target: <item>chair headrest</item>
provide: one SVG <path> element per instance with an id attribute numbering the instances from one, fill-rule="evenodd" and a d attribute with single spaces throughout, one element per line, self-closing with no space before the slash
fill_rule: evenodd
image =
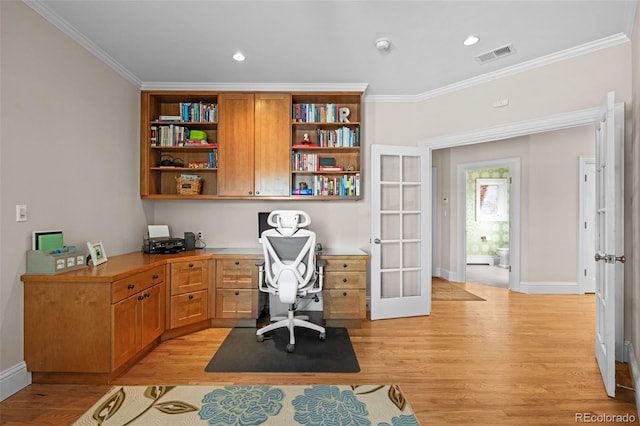
<path id="1" fill-rule="evenodd" d="M 306 212 L 297 210 L 275 210 L 270 213 L 267 219 L 268 225 L 275 227 L 280 234 L 287 236 L 291 236 L 299 229 L 308 226 L 311 222 L 310 216 Z"/>

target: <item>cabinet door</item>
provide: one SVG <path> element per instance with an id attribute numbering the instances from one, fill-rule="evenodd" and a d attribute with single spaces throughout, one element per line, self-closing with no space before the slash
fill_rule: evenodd
<path id="1" fill-rule="evenodd" d="M 148 289 L 143 292 L 144 299 L 141 301 L 142 309 L 142 318 L 141 322 L 142 332 L 142 347 L 146 346 L 163 333 L 165 329 L 165 284 L 161 283 Z"/>
<path id="2" fill-rule="evenodd" d="M 112 350 L 112 370 L 116 369 L 136 354 L 141 347 L 141 333 L 139 311 L 143 297 L 142 294 L 136 294 L 113 305 L 112 326 L 113 345 Z"/>
<path id="3" fill-rule="evenodd" d="M 291 94 L 255 94 L 255 103 L 255 195 L 260 196 L 289 196 L 291 161 Z"/>
<path id="4" fill-rule="evenodd" d="M 219 96 L 218 152 L 219 156 L 218 181 L 218 195 L 223 196 L 253 196 L 254 192 L 254 121 L 255 117 L 254 104 L 254 95 L 242 93 L 226 93 Z"/>

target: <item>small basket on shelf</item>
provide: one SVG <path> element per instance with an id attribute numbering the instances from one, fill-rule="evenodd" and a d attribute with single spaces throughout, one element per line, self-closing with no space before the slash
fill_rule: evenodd
<path id="1" fill-rule="evenodd" d="M 181 176 L 176 178 L 176 183 L 177 193 L 180 195 L 196 195 L 200 194 L 202 183 L 202 179 L 198 176 L 191 176 L 189 177 Z"/>

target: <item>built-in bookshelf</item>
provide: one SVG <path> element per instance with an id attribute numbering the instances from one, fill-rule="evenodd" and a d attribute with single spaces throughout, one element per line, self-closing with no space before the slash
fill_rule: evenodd
<path id="1" fill-rule="evenodd" d="M 297 200 L 362 199 L 361 142 L 361 92 L 255 93 L 214 92 L 210 91 L 142 91 L 141 96 L 141 155 L 140 192 L 142 198 L 159 199 L 239 199 L 264 198 Z M 190 191 L 188 178 L 196 177 L 199 184 L 198 192 Z M 234 148 L 244 144 L 256 144 L 253 150 Z M 276 161 L 273 156 L 282 149 L 284 156 Z M 268 153 L 268 164 L 258 158 L 264 156 Z M 275 176 L 282 187 L 276 190 Z M 228 139 L 227 146 L 219 137 Z M 249 161 L 247 154 L 256 157 Z M 243 180 L 236 185 L 232 180 Z M 179 186 L 185 181 L 186 189 Z"/>
<path id="2" fill-rule="evenodd" d="M 151 92 L 144 91 L 141 96 L 141 146 L 141 194 L 143 198 L 215 198 L 217 194 L 218 151 L 217 146 L 218 108 L 217 93 L 209 92 L 175 92 L 171 91 Z M 197 194 L 189 190 L 190 185 L 186 179 L 196 177 L 199 182 Z"/>
<path id="3" fill-rule="evenodd" d="M 313 93 L 293 94 L 292 103 L 292 151 L 291 162 L 292 168 L 291 193 L 294 198 L 321 198 L 358 199 L 362 197 L 361 166 L 361 93 L 333 93 Z"/>

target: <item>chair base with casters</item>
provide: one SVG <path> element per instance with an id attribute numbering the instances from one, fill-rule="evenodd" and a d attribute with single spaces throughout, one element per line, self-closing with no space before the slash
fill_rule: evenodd
<path id="1" fill-rule="evenodd" d="M 267 220 L 268 224 L 275 228 L 265 231 L 261 234 L 264 256 L 264 261 L 257 263 L 259 270 L 259 290 L 278 297 L 280 302 L 289 306 L 287 317 L 272 318 L 273 323 L 259 329 L 256 333 L 257 342 L 263 342 L 266 333 L 281 328 L 287 328 L 289 332 L 289 343 L 287 347 L 287 352 L 293 352 L 295 348 L 295 327 L 307 328 L 319 332 L 319 340 L 325 340 L 327 331 L 321 326 L 308 321 L 309 316 L 295 316 L 298 299 L 322 291 L 323 280 L 324 260 L 317 261 L 315 257 L 315 233 L 305 229 L 299 229 L 311 223 L 307 212 L 280 210 L 271 212 Z"/>
<path id="2" fill-rule="evenodd" d="M 318 331 L 320 340 L 325 340 L 326 336 L 326 332 L 325 328 L 321 326 L 308 321 L 309 317 L 305 315 L 295 316 L 295 305 L 290 305 L 288 312 L 288 316 L 286 318 L 278 317 L 273 317 L 274 322 L 256 331 L 256 337 L 258 342 L 262 342 L 265 338 L 264 334 L 279 328 L 288 328 L 290 338 L 286 348 L 288 352 L 293 352 L 295 348 L 295 338 L 294 327 L 300 327 Z"/>

